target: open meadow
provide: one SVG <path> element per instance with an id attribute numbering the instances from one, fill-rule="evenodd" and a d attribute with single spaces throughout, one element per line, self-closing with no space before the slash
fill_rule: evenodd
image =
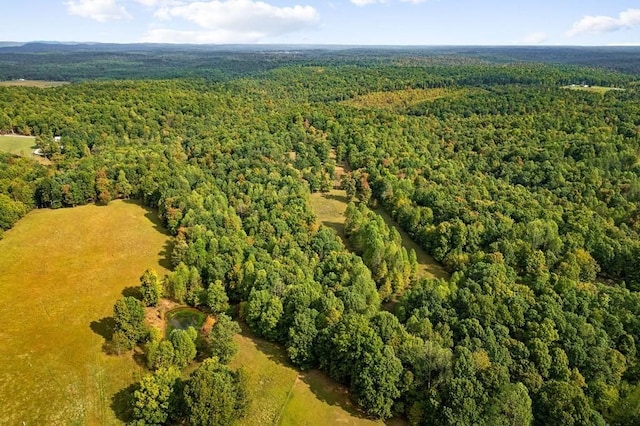
<path id="1" fill-rule="evenodd" d="M 115 201 L 105 207 L 90 205 L 68 209 L 33 211 L 6 232 L 0 244 L 0 338 L 3 349 L 0 353 L 0 424 L 15 425 L 94 424 L 114 424 L 119 422 L 115 413 L 122 409 L 114 399 L 114 395 L 138 380 L 144 372 L 131 355 L 113 356 L 105 354 L 102 348 L 110 329 L 109 323 L 114 303 L 127 288 L 138 285 L 141 274 L 147 268 L 155 268 L 161 276 L 165 271 L 165 259 L 169 240 L 152 213 L 133 202 Z"/>
<path id="2" fill-rule="evenodd" d="M 584 91 L 601 94 L 602 95 L 610 91 L 625 91 L 621 88 L 601 86 L 579 85 L 570 85 L 568 86 L 564 86 L 561 88 L 571 90 Z"/>
<path id="3" fill-rule="evenodd" d="M 12 154 L 19 155 L 26 157 L 31 157 L 34 149 L 35 141 L 35 137 L 28 136 L 12 135 L 0 135 L 0 151 L 7 152 Z"/>
<path id="4" fill-rule="evenodd" d="M 49 159 L 33 154 L 35 147 L 35 137 L 30 136 L 12 135 L 0 135 L 0 151 L 7 152 L 11 154 L 18 155 L 27 158 L 31 158 L 42 164 L 48 165 L 51 164 Z"/>

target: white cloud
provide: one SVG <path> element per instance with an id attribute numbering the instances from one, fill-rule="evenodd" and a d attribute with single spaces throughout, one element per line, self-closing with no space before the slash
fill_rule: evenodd
<path id="1" fill-rule="evenodd" d="M 351 2 L 352 3 L 357 6 L 364 6 L 372 4 L 383 3 L 386 1 L 384 0 L 350 0 Z"/>
<path id="2" fill-rule="evenodd" d="M 522 44 L 532 44 L 534 45 L 542 43 L 548 39 L 548 35 L 546 33 L 542 32 L 535 32 L 529 34 L 524 37 L 521 41 Z"/>
<path id="3" fill-rule="evenodd" d="M 565 33 L 567 36 L 572 37 L 587 33 L 600 33 L 611 32 L 634 27 L 640 25 L 640 9 L 628 9 L 618 14 L 618 17 L 604 16 L 585 16 L 580 20 L 574 23 L 571 29 Z"/>
<path id="4" fill-rule="evenodd" d="M 228 0 L 226 1 L 200 1 L 161 8 L 156 12 L 155 17 L 162 20 L 169 20 L 173 18 L 180 18 L 196 24 L 204 30 L 198 31 L 178 31 L 170 29 L 159 29 L 151 30 L 146 36 L 147 41 L 210 43 L 256 42 L 265 38 L 289 33 L 314 27 L 319 22 L 319 14 L 313 7 L 297 5 L 289 7 L 277 7 L 261 1 L 243 0 Z"/>
<path id="5" fill-rule="evenodd" d="M 131 15 L 127 12 L 126 8 L 115 0 L 71 0 L 65 2 L 69 14 L 89 18 L 99 22 L 104 22 L 123 19 L 130 19 Z"/>
<path id="6" fill-rule="evenodd" d="M 256 43 L 264 38 L 264 34 L 257 32 L 244 32 L 225 30 L 212 30 L 190 31 L 185 31 L 169 29 L 152 29 L 143 38 L 142 42 L 159 43 L 205 44 Z"/>
<path id="7" fill-rule="evenodd" d="M 160 2 L 160 0 L 133 0 L 136 2 L 148 7 L 152 7 L 157 6 Z"/>
<path id="8" fill-rule="evenodd" d="M 388 0 L 350 0 L 351 3 L 357 6 L 365 6 L 375 4 L 383 4 L 388 2 Z M 419 4 L 425 2 L 429 0 L 400 0 L 401 2 L 415 4 Z"/>

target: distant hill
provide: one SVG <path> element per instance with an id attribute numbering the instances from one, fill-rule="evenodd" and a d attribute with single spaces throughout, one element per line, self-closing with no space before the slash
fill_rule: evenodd
<path id="1" fill-rule="evenodd" d="M 502 64 L 528 62 L 601 68 L 631 74 L 640 74 L 640 46 L 605 47 L 545 46 L 353 46 L 331 45 L 230 45 L 80 43 L 46 42 L 39 41 L 26 43 L 0 42 L 0 80 L 9 80 L 22 78 L 36 80 L 75 81 L 97 79 L 133 79 L 195 77 L 218 81 L 241 76 L 253 75 L 288 65 L 326 66 L 333 65 L 369 66 L 375 64 L 397 64 L 409 61 L 415 64 L 442 65 L 493 63 Z"/>

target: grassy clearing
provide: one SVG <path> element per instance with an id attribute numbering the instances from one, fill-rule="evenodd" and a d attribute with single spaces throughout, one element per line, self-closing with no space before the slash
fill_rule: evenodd
<path id="1" fill-rule="evenodd" d="M 334 424 L 357 425 L 383 424 L 383 422 L 371 420 L 364 417 L 350 400 L 346 388 L 337 384 L 318 371 L 300 372 L 288 363 L 285 352 L 280 346 L 252 336 L 244 324 L 242 334 L 235 337 L 239 345 L 239 351 L 230 364 L 233 368 L 243 367 L 248 374 L 251 403 L 248 413 L 238 424 L 243 425 L 330 425 Z"/>
<path id="2" fill-rule="evenodd" d="M 348 204 L 345 190 L 333 190 L 328 193 L 315 193 L 311 194 L 311 205 L 320 223 L 334 230 L 340 236 L 347 247 L 349 247 L 345 234 L 345 218 L 344 213 Z M 413 248 L 416 252 L 418 263 L 418 277 L 441 278 L 449 278 L 449 274 L 429 255 L 403 231 L 393 219 L 380 208 L 374 211 L 383 218 L 388 226 L 396 228 L 401 235 L 404 247 L 408 250 Z"/>
<path id="3" fill-rule="evenodd" d="M 344 214 L 348 203 L 348 199 L 344 190 L 340 190 L 334 189 L 327 193 L 312 193 L 310 197 L 311 206 L 321 224 L 334 230 L 348 248 L 350 245 L 345 234 L 345 218 Z"/>
<path id="4" fill-rule="evenodd" d="M 43 88 L 58 87 L 63 85 L 70 84 L 69 82 L 55 81 L 33 80 L 13 80 L 9 81 L 0 81 L 0 86 L 13 87 L 19 86 L 22 87 L 30 87 Z"/>
<path id="5" fill-rule="evenodd" d="M 69 209 L 32 211 L 0 239 L 0 343 L 0 400 L 4 402 L 0 415 L 0 424 L 26 425 L 81 424 L 119 424 L 116 412 L 123 410 L 120 391 L 139 379 L 144 372 L 131 355 L 108 356 L 101 349 L 111 329 L 112 307 L 116 300 L 133 286 L 137 286 L 139 277 L 146 268 L 155 268 L 160 275 L 166 272 L 166 253 L 169 239 L 151 213 L 134 203 L 117 201 L 104 208 L 92 205 Z"/>
<path id="6" fill-rule="evenodd" d="M 570 85 L 568 86 L 563 86 L 562 89 L 577 90 L 590 92 L 597 93 L 603 95 L 610 91 L 620 91 L 620 90 L 624 91 L 626 89 L 612 87 L 598 86 L 588 86 L 586 87 L 582 85 Z"/>
<path id="7" fill-rule="evenodd" d="M 15 155 L 19 155 L 25 157 L 31 157 L 32 153 L 35 148 L 35 137 L 28 136 L 10 135 L 0 135 L 0 151 L 7 152 Z"/>
<path id="8" fill-rule="evenodd" d="M 35 137 L 30 136 L 10 135 L 0 135 L 0 151 L 6 152 L 28 158 L 31 158 L 43 164 L 51 164 L 50 160 L 33 154 L 33 150 L 35 149 Z"/>
<path id="9" fill-rule="evenodd" d="M 445 97 L 456 98 L 467 96 L 474 92 L 469 89 L 456 89 L 429 88 L 425 89 L 407 89 L 391 91 L 385 91 L 375 92 L 353 98 L 343 103 L 359 108 L 378 108 L 392 110 L 402 109 L 407 108 L 420 102 L 431 101 Z"/>

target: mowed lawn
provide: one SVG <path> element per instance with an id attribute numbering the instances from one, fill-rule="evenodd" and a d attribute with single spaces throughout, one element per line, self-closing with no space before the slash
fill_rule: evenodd
<path id="1" fill-rule="evenodd" d="M 561 88 L 567 89 L 574 90 L 591 92 L 596 93 L 603 95 L 610 91 L 624 91 L 625 89 L 613 87 L 601 86 L 595 86 L 573 85 L 568 86 L 564 86 Z"/>
<path id="2" fill-rule="evenodd" d="M 338 190 L 334 189 L 327 193 L 312 193 L 310 199 L 312 207 L 320 223 L 332 229 L 340 236 L 347 247 L 350 247 L 345 235 L 345 218 L 344 214 L 348 203 L 345 190 Z M 388 226 L 396 228 L 402 237 L 403 245 L 407 250 L 414 249 L 416 252 L 418 264 L 418 276 L 432 278 L 449 278 L 449 274 L 443 269 L 441 265 L 437 262 L 404 232 L 396 222 L 385 212 L 381 208 L 374 211 L 383 218 Z"/>
<path id="3" fill-rule="evenodd" d="M 239 421 L 239 425 L 253 426 L 258 425 L 366 425 L 385 424 L 381 422 L 366 418 L 349 398 L 347 389 L 333 381 L 317 370 L 301 372 L 290 364 L 282 347 L 255 337 L 243 326 L 243 332 L 234 338 L 239 345 L 239 351 L 229 364 L 234 368 L 243 367 L 248 375 L 250 399 L 251 403 L 245 417 Z"/>
<path id="4" fill-rule="evenodd" d="M 112 406 L 114 394 L 140 379 L 144 372 L 136 363 L 131 355 L 115 356 L 106 355 L 102 350 L 105 339 L 104 318 L 112 317 L 112 307 L 125 288 L 139 285 L 140 276 L 146 268 L 155 268 L 161 276 L 166 272 L 163 266 L 169 239 L 150 212 L 132 202 L 115 201 L 104 207 L 90 205 L 68 209 L 32 211 L 6 233 L 0 243 L 0 366 L 0 425 L 119 424 Z"/>
<path id="5" fill-rule="evenodd" d="M 34 149 L 35 141 L 35 137 L 28 136 L 8 135 L 0 135 L 0 151 L 6 152 L 17 155 L 28 157 L 32 156 L 32 153 Z"/>

